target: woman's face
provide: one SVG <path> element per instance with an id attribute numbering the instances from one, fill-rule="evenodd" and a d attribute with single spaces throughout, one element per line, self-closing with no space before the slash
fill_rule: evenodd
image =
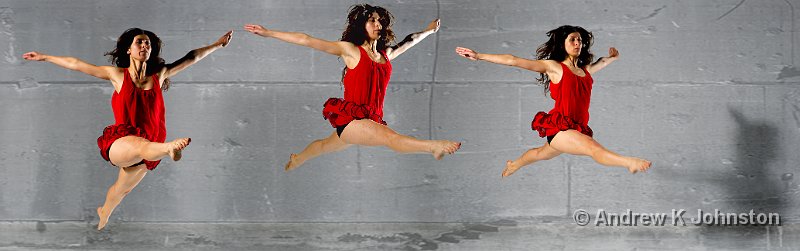
<path id="1" fill-rule="evenodd" d="M 568 55 L 575 57 L 576 57 L 581 54 L 582 46 L 582 40 L 579 32 L 573 32 L 568 35 L 565 41 L 564 47 Z"/>
<path id="2" fill-rule="evenodd" d="M 129 48 L 128 53 L 132 59 L 135 59 L 142 62 L 146 61 L 149 59 L 152 48 L 150 43 L 151 42 L 148 36 L 144 34 L 141 34 L 134 37 L 133 41 Z"/>
<path id="3" fill-rule="evenodd" d="M 383 28 L 379 21 L 380 17 L 377 12 L 373 12 L 368 18 L 366 23 L 365 25 L 365 29 L 370 40 L 376 40 L 380 37 L 380 32 Z"/>

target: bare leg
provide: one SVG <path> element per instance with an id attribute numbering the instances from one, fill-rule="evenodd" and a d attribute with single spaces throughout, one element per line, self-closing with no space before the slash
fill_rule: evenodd
<path id="1" fill-rule="evenodd" d="M 113 211 L 127 194 L 143 179 L 147 172 L 146 166 L 143 164 L 126 168 L 120 168 L 120 169 L 117 181 L 108 189 L 106 200 L 103 206 L 96 209 L 99 217 L 99 222 L 97 228 L 99 230 L 103 229 L 107 223 L 110 216 Z"/>
<path id="2" fill-rule="evenodd" d="M 548 160 L 554 158 L 562 153 L 552 147 L 546 142 L 543 146 L 536 148 L 531 149 L 527 151 L 517 159 L 513 161 L 506 161 L 506 167 L 502 173 L 502 177 L 506 177 L 511 175 L 515 172 L 520 168 L 538 161 L 543 160 Z"/>
<path id="3" fill-rule="evenodd" d="M 641 171 L 645 171 L 651 166 L 651 162 L 643 159 L 632 157 L 622 156 L 606 149 L 592 138 L 574 130 L 566 130 L 558 133 L 552 141 L 551 146 L 557 150 L 566 153 L 578 155 L 584 155 L 592 157 L 597 162 L 606 166 L 613 166 L 626 167 L 632 174 Z"/>
<path id="4" fill-rule="evenodd" d="M 306 161 L 328 153 L 340 151 L 345 149 L 350 146 L 350 145 L 341 140 L 335 131 L 325 139 L 314 140 L 303 151 L 298 154 L 291 154 L 289 162 L 285 166 L 285 171 L 289 171 L 302 165 Z"/>
<path id="5" fill-rule="evenodd" d="M 454 154 L 460 147 L 461 143 L 445 140 L 421 140 L 408 136 L 399 134 L 386 126 L 367 119 L 361 120 L 354 120 L 347 126 L 342 134 L 342 140 L 349 144 L 355 144 L 369 146 L 386 146 L 395 151 L 401 153 L 406 153 L 423 152 L 430 153 L 438 160 L 442 158 L 445 154 Z"/>
<path id="6" fill-rule="evenodd" d="M 127 167 L 138 163 L 143 160 L 155 161 L 165 157 L 169 156 L 176 161 L 180 159 L 182 150 L 190 143 L 191 139 L 187 138 L 180 138 L 170 142 L 162 143 L 151 142 L 143 138 L 135 136 L 125 136 L 114 141 L 109 150 L 109 157 L 112 164 L 121 167 Z"/>

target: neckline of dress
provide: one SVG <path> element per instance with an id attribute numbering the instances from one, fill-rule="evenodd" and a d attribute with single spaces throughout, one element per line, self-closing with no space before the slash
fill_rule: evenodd
<path id="1" fill-rule="evenodd" d="M 385 62 L 382 63 L 378 62 L 377 62 L 370 57 L 366 50 L 362 46 L 358 46 L 364 53 L 370 61 L 376 64 L 383 65 L 387 64 L 389 62 L 388 58 L 386 58 L 384 54 L 379 52 L 379 53 L 383 59 L 384 57 Z"/>
<path id="2" fill-rule="evenodd" d="M 137 87 L 132 78 L 132 76 L 128 68 L 125 68 L 125 72 L 128 79 L 134 89 L 142 91 L 152 91 L 155 89 L 155 85 L 156 83 L 154 82 L 150 89 L 146 89 Z"/>
<path id="3" fill-rule="evenodd" d="M 588 76 L 588 72 L 585 69 L 581 68 L 579 69 L 583 70 L 584 74 L 584 76 L 581 76 L 572 71 L 567 65 L 562 62 L 558 62 L 562 65 L 573 75 L 583 78 Z"/>

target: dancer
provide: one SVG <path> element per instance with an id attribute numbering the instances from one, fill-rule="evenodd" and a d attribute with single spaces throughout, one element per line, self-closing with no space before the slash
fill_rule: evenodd
<path id="1" fill-rule="evenodd" d="M 541 147 L 530 149 L 514 161 L 507 161 L 502 177 L 509 176 L 522 167 L 541 160 L 547 160 L 564 153 L 589 156 L 602 165 L 625 167 L 632 173 L 647 170 L 651 164 L 648 160 L 632 157 L 622 156 L 606 149 L 592 138 L 593 132 L 588 125 L 589 117 L 588 113 L 593 80 L 592 75 L 619 58 L 619 52 L 611 46 L 608 57 L 603 57 L 592 64 L 593 55 L 590 51 L 593 35 L 581 27 L 565 25 L 548 32 L 549 41 L 537 48 L 537 60 L 531 60 L 508 55 L 486 54 L 458 46 L 455 53 L 472 60 L 482 60 L 498 64 L 513 66 L 540 73 L 541 78 L 537 79 L 555 101 L 555 107 L 548 113 L 540 112 L 535 115 L 532 124 L 532 129 L 538 131 L 540 137 L 547 137 L 547 141 Z"/>
<path id="2" fill-rule="evenodd" d="M 39 52 L 28 52 L 23 55 L 23 59 L 35 61 L 46 61 L 65 68 L 85 73 L 98 78 L 110 81 L 115 90 L 112 96 L 111 102 L 116 124 L 106 127 L 97 141 L 101 156 L 112 165 L 120 168 L 117 180 L 108 190 L 104 205 L 97 208 L 99 219 L 97 230 L 103 229 L 107 223 L 110 215 L 121 201 L 143 178 L 148 171 L 156 168 L 161 159 L 168 156 L 175 161 L 181 160 L 182 151 L 190 142 L 191 138 L 181 138 L 165 143 L 166 132 L 162 91 L 169 88 L 169 78 L 199 61 L 212 52 L 227 45 L 233 36 L 231 30 L 211 45 L 190 51 L 187 55 L 171 64 L 166 64 L 160 56 L 161 40 L 152 32 L 136 28 L 127 29 L 118 39 L 115 49 L 107 53 L 113 66 L 96 66 L 72 57 L 47 55 Z"/>
<path id="3" fill-rule="evenodd" d="M 316 49 L 342 58 L 345 64 L 342 80 L 344 87 L 344 98 L 330 98 L 324 103 L 323 115 L 336 130 L 326 138 L 313 141 L 300 154 L 291 154 L 288 162 L 285 166 L 286 171 L 299 167 L 305 162 L 326 153 L 340 151 L 354 144 L 369 146 L 386 146 L 399 153 L 430 152 L 436 159 L 440 159 L 446 154 L 452 154 L 459 149 L 461 143 L 444 140 L 421 140 L 397 133 L 388 127 L 383 119 L 383 103 L 392 68 L 390 61 L 439 29 L 440 23 L 438 19 L 431 22 L 424 31 L 408 35 L 404 40 L 393 46 L 389 45 L 394 41 L 394 34 L 391 28 L 393 16 L 384 8 L 365 4 L 351 6 L 348 16 L 346 28 L 341 37 L 341 41 L 327 41 L 301 33 L 276 31 L 267 29 L 259 25 L 249 24 L 243 26 L 247 31 L 263 37 L 272 37 L 283 41 Z"/>

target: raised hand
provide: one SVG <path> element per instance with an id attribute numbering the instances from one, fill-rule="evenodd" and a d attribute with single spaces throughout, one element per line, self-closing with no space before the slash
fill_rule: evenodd
<path id="1" fill-rule="evenodd" d="M 30 52 L 23 54 L 23 58 L 27 60 L 34 61 L 43 61 L 46 59 L 46 55 L 38 52 L 37 52 L 34 51 Z"/>
<path id="2" fill-rule="evenodd" d="M 249 32 L 254 34 L 262 36 L 266 36 L 266 34 L 268 31 L 267 29 L 260 25 L 254 24 L 246 24 L 245 26 L 244 24 L 244 29 Z"/>
<path id="3" fill-rule="evenodd" d="M 460 47 L 456 47 L 455 52 L 461 56 L 467 58 L 471 60 L 477 60 L 477 52 L 474 51 L 468 48 Z"/>
<path id="4" fill-rule="evenodd" d="M 440 19 L 437 18 L 430 23 L 429 24 L 425 30 L 426 31 L 431 31 L 434 33 L 438 31 L 440 27 L 441 23 Z"/>
<path id="5" fill-rule="evenodd" d="M 613 47 L 610 47 L 609 50 L 609 54 L 608 58 L 611 59 L 615 60 L 618 59 L 619 55 L 619 53 L 617 49 Z"/>
<path id="6" fill-rule="evenodd" d="M 215 43 L 220 45 L 223 47 L 227 46 L 230 42 L 232 38 L 232 35 L 233 31 L 231 30 L 218 39 Z"/>

